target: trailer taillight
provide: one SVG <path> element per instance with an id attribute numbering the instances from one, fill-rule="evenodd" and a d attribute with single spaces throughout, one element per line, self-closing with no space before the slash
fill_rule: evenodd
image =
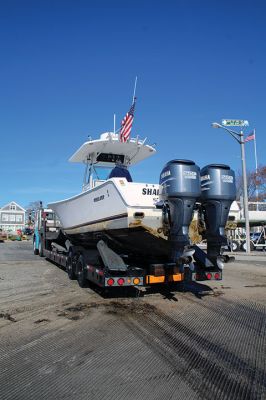
<path id="1" fill-rule="evenodd" d="M 211 280 L 212 278 L 212 274 L 210 273 L 206 273 L 206 279 Z"/>
<path id="2" fill-rule="evenodd" d="M 110 278 L 107 280 L 107 284 L 110 286 L 112 286 L 114 283 L 114 279 L 112 278 Z"/>
<path id="3" fill-rule="evenodd" d="M 216 272 L 218 273 L 215 273 L 214 278 L 217 280 L 221 279 L 221 277 L 220 273 Z"/>
<path id="4" fill-rule="evenodd" d="M 133 281 L 134 285 L 138 285 L 140 283 L 140 279 L 138 278 L 134 278 Z"/>
<path id="5" fill-rule="evenodd" d="M 125 282 L 126 281 L 122 278 L 119 278 L 117 281 L 118 285 L 122 286 Z"/>

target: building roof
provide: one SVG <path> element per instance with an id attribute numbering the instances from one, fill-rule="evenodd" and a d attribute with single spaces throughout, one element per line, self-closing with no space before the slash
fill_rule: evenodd
<path id="1" fill-rule="evenodd" d="M 13 204 L 17 206 L 20 210 L 21 211 L 25 212 L 26 210 L 24 208 L 14 201 L 10 201 L 12 202 L 6 204 L 0 208 L 0 211 L 3 210 Z"/>

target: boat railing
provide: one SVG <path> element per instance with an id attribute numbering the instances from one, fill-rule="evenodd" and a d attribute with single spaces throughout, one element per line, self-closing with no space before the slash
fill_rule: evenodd
<path id="1" fill-rule="evenodd" d="M 83 184 L 82 189 L 82 191 L 86 191 L 90 189 L 90 185 L 88 182 L 87 184 Z"/>
<path id="2" fill-rule="evenodd" d="M 92 181 L 92 186 L 90 183 L 84 184 L 83 183 L 82 190 L 82 191 L 86 191 L 93 188 L 98 186 L 105 182 L 107 180 L 105 180 L 96 179 Z"/>
<path id="3" fill-rule="evenodd" d="M 107 180 L 99 179 L 95 179 L 93 182 L 93 187 L 96 187 L 100 185 L 106 181 Z"/>

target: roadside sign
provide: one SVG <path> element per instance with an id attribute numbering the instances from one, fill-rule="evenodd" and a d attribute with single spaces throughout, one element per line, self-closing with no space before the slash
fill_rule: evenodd
<path id="1" fill-rule="evenodd" d="M 244 127 L 249 126 L 249 122 L 246 120 L 229 119 L 223 119 L 222 121 L 222 125 L 225 126 L 239 126 Z"/>

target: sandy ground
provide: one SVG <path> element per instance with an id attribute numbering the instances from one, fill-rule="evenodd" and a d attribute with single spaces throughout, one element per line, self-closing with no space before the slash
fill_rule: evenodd
<path id="1" fill-rule="evenodd" d="M 226 265 L 223 281 L 211 281 L 208 285 L 194 284 L 183 286 L 170 291 L 165 288 L 141 291 L 117 292 L 107 298 L 90 286 L 82 290 L 75 281 L 70 281 L 64 271 L 44 259 L 32 254 L 31 244 L 26 242 L 0 243 L 0 332 L 1 336 L 0 355 L 0 399 L 11 399 L 192 399 L 266 399 L 265 369 L 266 337 L 265 309 L 266 301 L 266 258 L 264 253 L 247 256 L 243 254 L 236 256 L 236 262 Z"/>

